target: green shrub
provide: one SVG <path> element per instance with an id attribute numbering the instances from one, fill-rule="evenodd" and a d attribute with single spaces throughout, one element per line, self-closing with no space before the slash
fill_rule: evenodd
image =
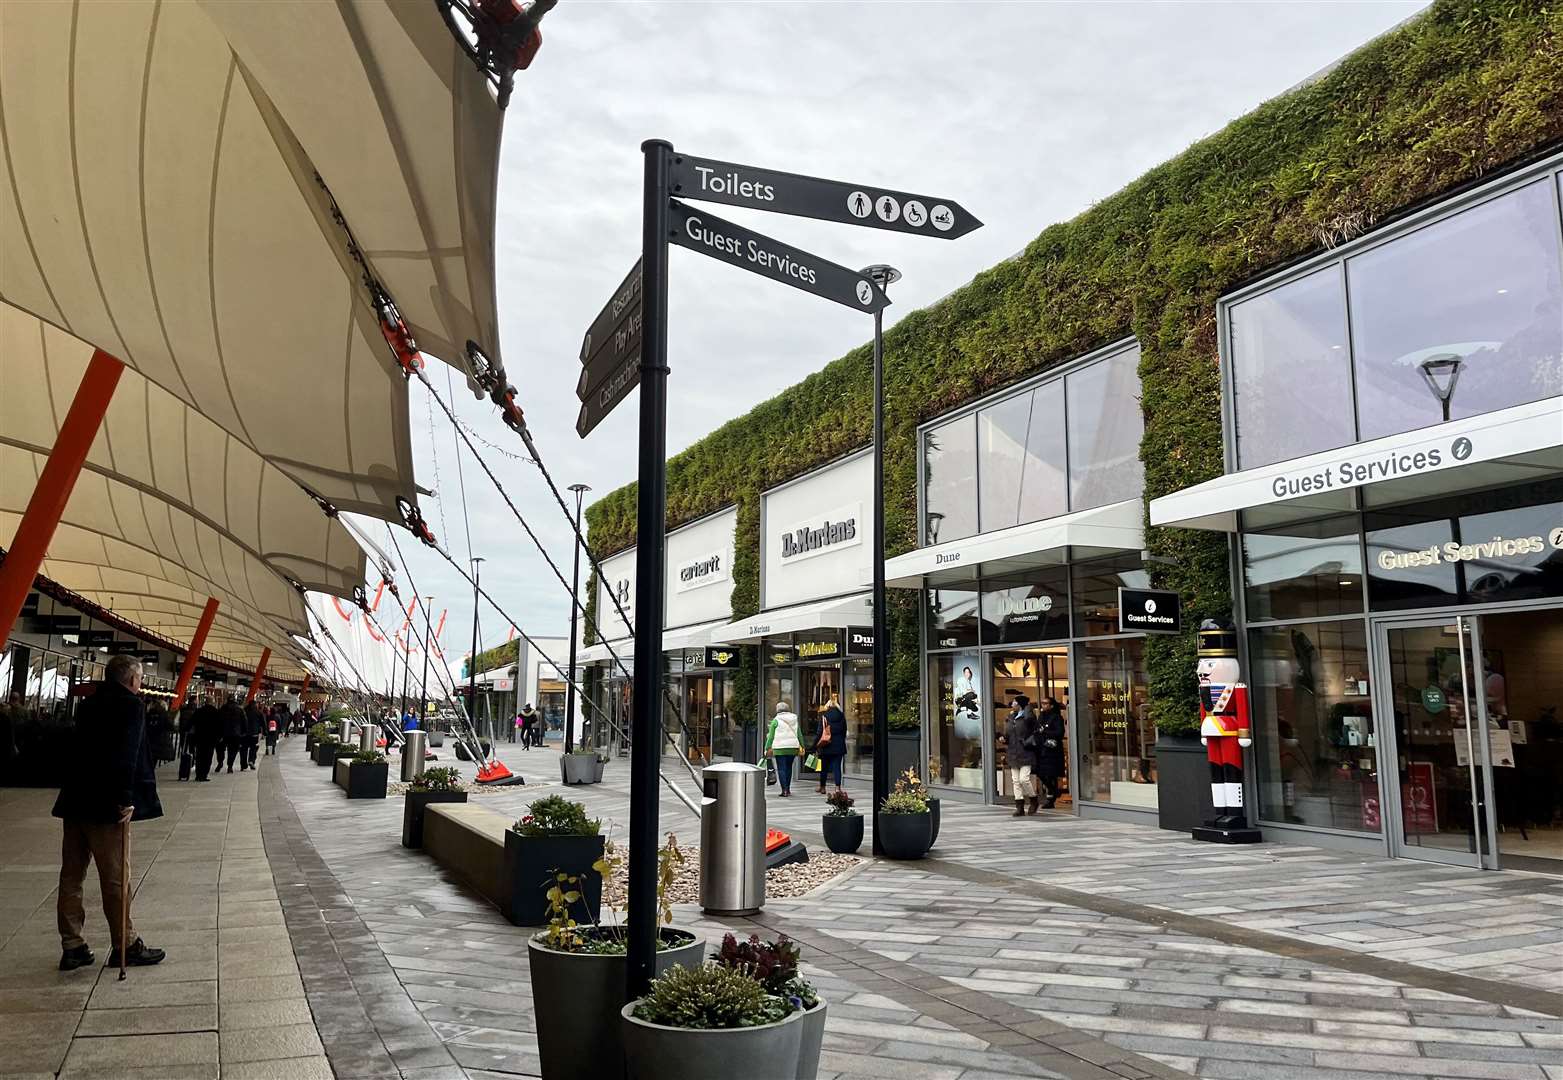
<path id="1" fill-rule="evenodd" d="M 881 805 L 881 810 L 886 813 L 893 814 L 918 814 L 928 812 L 928 804 L 925 798 L 911 791 L 896 791 L 887 796 Z"/>
<path id="2" fill-rule="evenodd" d="M 552 836 L 592 836 L 600 834 L 601 820 L 588 818 L 583 804 L 555 795 L 537 800 L 530 805 L 529 812 L 513 825 L 513 829 L 522 835 L 531 837 Z"/>
<path id="3" fill-rule="evenodd" d="M 351 757 L 352 764 L 370 765 L 383 763 L 387 760 L 386 755 L 375 749 L 366 750 L 359 749 Z"/>
<path id="4" fill-rule="evenodd" d="M 452 766 L 430 768 L 410 782 L 410 789 L 420 791 L 458 791 L 463 790 L 458 770 Z"/>
<path id="5" fill-rule="evenodd" d="M 321 741 L 329 735 L 330 731 L 329 725 L 323 722 L 317 722 L 309 728 L 308 734 L 317 742 Z"/>
<path id="6" fill-rule="evenodd" d="M 728 1029 L 759 1026 L 783 1020 L 792 1012 L 792 1005 L 782 998 L 769 994 L 759 982 L 735 968 L 713 965 L 690 968 L 675 965 L 653 981 L 647 994 L 636 1007 L 633 1015 L 642 1021 L 669 1027 L 696 1029 Z"/>

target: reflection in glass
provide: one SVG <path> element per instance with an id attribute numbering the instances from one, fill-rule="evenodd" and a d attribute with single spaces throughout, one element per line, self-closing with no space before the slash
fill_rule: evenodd
<path id="1" fill-rule="evenodd" d="M 1017 693 L 1025 695 L 1040 715 L 1051 697 L 1057 699 L 1065 718 L 1063 748 L 1064 773 L 1057 778 L 1057 807 L 1066 808 L 1071 802 L 1068 762 L 1068 722 L 1070 695 L 1068 646 L 989 653 L 991 688 L 988 715 L 994 754 L 994 789 L 1001 803 L 1016 797 L 1008 770 L 1008 748 L 1004 741 L 1011 702 Z"/>
<path id="2" fill-rule="evenodd" d="M 1129 638 L 1075 644 L 1078 668 L 1076 700 L 1083 743 L 1079 753 L 1080 779 L 1074 788 L 1082 799 L 1155 809 L 1157 804 L 1155 745 L 1155 730 L 1148 718 L 1148 691 L 1143 660 L 1143 639 Z"/>
<path id="3" fill-rule="evenodd" d="M 848 662 L 847 696 L 841 701 L 849 729 L 848 755 L 843 765 L 845 771 L 853 775 L 872 776 L 873 758 L 873 661 L 860 659 Z"/>
<path id="4" fill-rule="evenodd" d="M 1378 786 L 1376 738 L 1373 724 L 1365 633 L 1361 620 L 1343 621 L 1250 629 L 1249 674 L 1262 815 L 1269 820 L 1354 831 L 1378 832 L 1381 827 Z"/>
<path id="5" fill-rule="evenodd" d="M 1233 377 L 1239 466 L 1247 469 L 1351 443 L 1355 438 L 1347 341 L 1345 296 L 1339 268 L 1333 265 L 1230 307 L 1230 349 Z"/>
<path id="6" fill-rule="evenodd" d="M 1056 379 L 1033 390 L 1025 391 L 978 412 L 978 443 L 980 459 L 980 525 L 983 533 L 1062 514 L 1069 508 L 1065 479 L 1064 381 Z"/>
<path id="7" fill-rule="evenodd" d="M 1242 543 L 1248 619 L 1253 620 L 1312 618 L 1361 611 L 1362 602 L 1362 569 L 1357 516 L 1347 515 L 1287 526 L 1281 531 L 1243 533 Z"/>
<path id="8" fill-rule="evenodd" d="M 981 603 L 983 627 L 982 639 L 989 643 L 1034 641 L 1069 636 L 1068 587 L 1068 571 L 1064 566 L 993 578 L 984 578 Z"/>
<path id="9" fill-rule="evenodd" d="M 1138 371 L 1141 350 L 1136 346 L 1066 375 L 1070 493 L 1069 505 L 1072 512 L 1139 497 L 1143 488 L 1143 467 L 1139 457 L 1143 428 Z"/>
<path id="10" fill-rule="evenodd" d="M 924 537 L 928 545 L 964 538 L 977 533 L 976 447 L 975 442 L 976 416 L 971 414 L 924 432 Z"/>
<path id="11" fill-rule="evenodd" d="M 933 727 L 928 744 L 933 748 L 929 771 L 940 783 L 972 788 L 979 791 L 983 788 L 983 753 L 982 720 L 984 710 L 979 653 L 971 652 L 931 654 L 928 658 L 929 721 Z"/>
<path id="12" fill-rule="evenodd" d="M 950 589 L 931 589 L 923 592 L 928 607 L 928 643 L 931 650 L 978 644 L 978 592 Z"/>
<path id="13" fill-rule="evenodd" d="M 1075 563 L 1071 565 L 1074 631 L 1077 636 L 1092 636 L 1118 633 L 1118 591 L 1119 587 L 1141 589 L 1150 588 L 1150 576 L 1144 567 L 1138 552 Z"/>
<path id="14" fill-rule="evenodd" d="M 1560 239 L 1551 184 L 1540 180 L 1347 260 L 1361 439 L 1367 440 L 1563 393 L 1563 286 L 1560 282 Z M 1446 417 L 1440 396 L 1452 385 Z"/>

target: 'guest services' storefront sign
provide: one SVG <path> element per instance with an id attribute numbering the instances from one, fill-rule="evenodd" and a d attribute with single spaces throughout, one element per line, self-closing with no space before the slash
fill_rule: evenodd
<path id="1" fill-rule="evenodd" d="M 1180 597 L 1178 593 L 1169 591 L 1120 588 L 1118 592 L 1119 632 L 1177 633 L 1181 631 Z"/>

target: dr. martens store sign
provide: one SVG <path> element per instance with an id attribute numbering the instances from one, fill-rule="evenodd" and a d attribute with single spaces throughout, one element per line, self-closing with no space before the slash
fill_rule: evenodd
<path id="1" fill-rule="evenodd" d="M 858 527 L 858 513 L 855 507 L 849 510 L 844 508 L 832 516 L 825 517 L 817 524 L 804 525 L 781 535 L 781 558 L 788 559 L 818 554 L 835 545 L 854 545 L 861 542 Z"/>

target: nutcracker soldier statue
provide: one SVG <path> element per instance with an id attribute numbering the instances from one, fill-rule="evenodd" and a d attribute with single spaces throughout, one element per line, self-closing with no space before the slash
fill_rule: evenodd
<path id="1" fill-rule="evenodd" d="M 1260 831 L 1248 826 L 1243 806 L 1243 749 L 1252 745 L 1248 688 L 1240 679 L 1235 630 L 1208 619 L 1199 626 L 1197 671 L 1200 704 L 1201 740 L 1206 747 L 1210 770 L 1214 818 L 1192 831 L 1196 839 L 1220 843 L 1252 843 L 1261 840 Z"/>

